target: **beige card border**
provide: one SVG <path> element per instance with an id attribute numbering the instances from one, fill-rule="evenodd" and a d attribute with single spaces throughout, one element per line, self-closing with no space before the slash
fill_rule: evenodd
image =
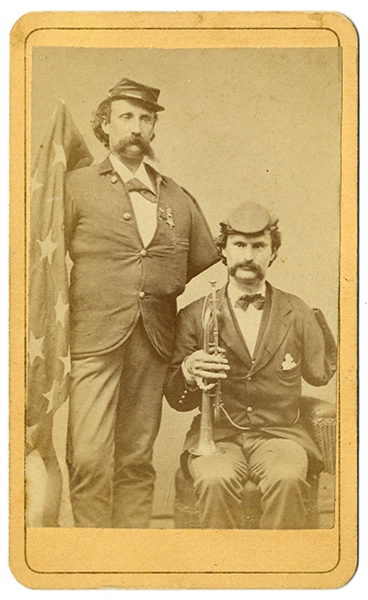
<path id="1" fill-rule="evenodd" d="M 339 13 L 258 13 L 254 12 L 210 13 L 66 13 L 27 13 L 16 23 L 11 34 L 11 237 L 10 434 L 11 461 L 10 482 L 10 556 L 13 574 L 23 584 L 32 588 L 92 588 L 111 587 L 134 588 L 206 588 L 336 588 L 345 584 L 354 574 L 357 557 L 357 275 L 357 34 L 351 22 Z M 25 528 L 24 447 L 26 292 L 27 286 L 26 261 L 27 203 L 28 199 L 30 56 L 31 48 L 38 45 L 121 46 L 124 29 L 124 46 L 149 47 L 341 47 L 343 52 L 342 71 L 342 162 L 339 350 L 340 366 L 338 381 L 338 457 L 336 522 L 332 530 L 300 531 L 104 530 Z"/>

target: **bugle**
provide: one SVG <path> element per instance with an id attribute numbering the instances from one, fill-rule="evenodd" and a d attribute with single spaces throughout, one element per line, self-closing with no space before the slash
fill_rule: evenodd
<path id="1" fill-rule="evenodd" d="M 216 444 L 214 440 L 213 429 L 213 422 L 219 420 L 221 397 L 221 385 L 219 380 L 211 389 L 203 389 L 202 398 L 199 441 L 196 446 L 189 450 L 191 454 L 198 456 L 208 455 L 221 453 L 222 451 Z M 216 281 L 209 281 L 212 287 L 211 291 L 206 298 L 204 303 L 202 317 L 202 322 L 204 334 L 204 351 L 216 355 L 220 353 L 218 342 L 219 337 L 217 309 Z M 204 379 L 204 388 L 208 382 Z"/>

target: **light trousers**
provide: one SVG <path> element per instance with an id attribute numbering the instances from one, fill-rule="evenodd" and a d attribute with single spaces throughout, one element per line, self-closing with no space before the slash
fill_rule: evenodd
<path id="1" fill-rule="evenodd" d="M 162 406 L 163 385 L 168 365 L 157 353 L 150 342 L 140 320 L 128 340 L 115 350 L 105 354 L 73 359 L 71 375 L 72 379 L 68 433 L 67 459 L 69 470 L 71 502 L 76 526 L 85 527 L 102 527 L 147 528 L 150 524 L 155 475 L 152 463 L 153 446 L 159 430 Z"/>
<path id="2" fill-rule="evenodd" d="M 193 478 L 200 523 L 203 528 L 242 528 L 243 505 L 242 507 L 244 485 L 249 478 L 257 483 L 262 494 L 260 528 L 269 529 L 303 529 L 309 498 L 309 485 L 307 481 L 308 461 L 307 454 L 303 447 L 292 440 L 262 437 L 259 433 L 246 432 L 229 439 L 219 441 L 218 445 L 223 453 L 206 456 L 189 456 L 188 467 Z"/>

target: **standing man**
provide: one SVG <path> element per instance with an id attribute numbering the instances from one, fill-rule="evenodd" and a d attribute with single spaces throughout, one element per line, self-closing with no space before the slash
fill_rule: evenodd
<path id="1" fill-rule="evenodd" d="M 281 242 L 276 220 L 260 205 L 249 202 L 237 207 L 221 225 L 219 244 L 228 272 L 229 283 L 217 293 L 220 354 L 216 355 L 203 351 L 204 337 L 202 318 L 205 299 L 198 300 L 183 309 L 178 316 L 176 342 L 171 372 L 166 384 L 165 394 L 171 406 L 180 411 L 189 411 L 200 405 L 203 389 L 209 389 L 220 381 L 222 391 L 219 422 L 214 425 L 214 438 L 221 452 L 199 456 L 189 450 L 198 447 L 200 415 L 195 418 L 186 439 L 182 462 L 193 478 L 200 523 L 203 528 L 241 528 L 243 487 L 249 477 L 258 484 L 262 494 L 262 513 L 260 527 L 267 529 L 297 529 L 303 527 L 309 495 L 308 470 L 313 465 L 318 467 L 321 456 L 315 444 L 299 420 L 302 388 L 302 379 L 315 386 L 326 385 L 336 371 L 336 349 L 333 337 L 321 312 L 310 308 L 299 298 L 272 287 L 265 279 L 268 268 L 275 259 Z"/>
<path id="2" fill-rule="evenodd" d="M 197 203 L 185 190 L 144 161 L 144 157 L 154 157 L 151 145 L 158 112 L 164 110 L 158 103 L 160 90 L 123 78 L 108 94 L 97 110 L 93 123 L 94 134 L 109 149 L 109 156 L 101 163 L 69 173 L 66 180 L 66 239 L 73 265 L 70 284 L 72 379 L 71 388 L 67 459 L 69 468 L 71 499 L 76 527 L 149 527 L 155 474 L 152 464 L 153 445 L 159 429 L 164 381 L 173 346 L 177 296 L 182 293 L 188 281 L 218 260 L 218 253 L 207 224 Z"/>

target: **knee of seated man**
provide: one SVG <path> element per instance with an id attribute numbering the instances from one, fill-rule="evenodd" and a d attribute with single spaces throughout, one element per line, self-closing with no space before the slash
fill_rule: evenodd
<path id="1" fill-rule="evenodd" d="M 290 489 L 301 486 L 307 485 L 307 480 L 306 473 L 302 472 L 298 469 L 287 469 L 285 468 L 278 471 L 274 471 L 267 476 L 266 480 L 269 486 L 276 486 L 281 487 L 285 489 Z"/>
<path id="2" fill-rule="evenodd" d="M 277 474 L 279 478 L 287 479 L 300 478 L 298 477 L 306 478 L 308 469 L 308 455 L 304 448 L 290 440 L 279 440 L 277 445 L 275 445 L 274 459 L 268 466 L 269 473 Z"/>
<path id="3" fill-rule="evenodd" d="M 231 468 L 225 464 L 212 465 L 210 468 L 204 468 L 200 470 L 195 470 L 194 480 L 194 484 L 197 489 L 203 488 L 210 489 L 208 488 L 217 489 L 225 489 L 237 487 L 242 487 L 242 483 Z"/>
<path id="4" fill-rule="evenodd" d="M 283 463 L 283 461 L 276 462 L 271 466 L 269 466 L 266 470 L 264 479 L 274 483 L 280 482 L 281 483 L 288 484 L 296 483 L 300 481 L 307 480 L 308 466 L 308 459 L 306 453 L 305 456 L 301 455 L 294 462 Z"/>

